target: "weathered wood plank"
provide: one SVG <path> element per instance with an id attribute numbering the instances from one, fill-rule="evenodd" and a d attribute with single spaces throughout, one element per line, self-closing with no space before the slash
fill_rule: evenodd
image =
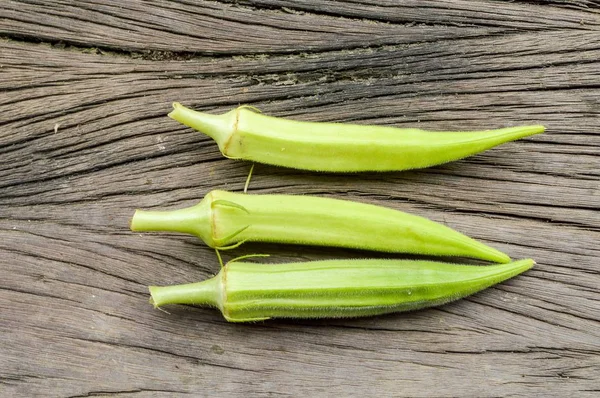
<path id="1" fill-rule="evenodd" d="M 459 1 L 404 2 L 400 4 L 390 1 L 375 5 L 356 2 L 328 2 L 253 1 L 225 3 L 212 1 L 189 2 L 185 1 L 134 1 L 118 4 L 108 1 L 87 0 L 75 3 L 63 0 L 45 1 L 7 0 L 0 15 L 4 20 L 0 34 L 11 35 L 37 40 L 59 40 L 67 42 L 129 51 L 152 50 L 183 53 L 187 52 L 215 54 L 291 53 L 301 51 L 324 51 L 357 47 L 433 41 L 442 38 L 458 38 L 479 36 L 511 30 L 570 29 L 598 31 L 600 24 L 596 12 L 590 12 L 590 8 L 598 8 L 598 2 L 588 2 L 585 9 L 573 10 L 545 6 L 537 7 L 526 2 L 500 2 L 487 0 L 479 2 Z"/>
<path id="2" fill-rule="evenodd" d="M 357 1 L 129 2 L 117 6 L 107 1 L 51 2 L 8 0 L 0 8 L 0 104 L 0 332 L 0 391 L 2 396 L 164 396 L 365 395 L 426 396 L 596 396 L 600 390 L 600 300 L 600 84 L 599 1 L 498 2 L 494 1 L 363 2 Z M 165 117 L 174 99 L 202 110 L 219 112 L 246 102 L 270 114 L 300 119 L 412 126 L 438 130 L 491 128 L 526 123 L 547 124 L 548 133 L 511 143 L 466 160 L 425 170 L 400 173 L 343 175 L 320 174 L 256 165 L 249 191 L 320 195 L 373 203 L 427 216 L 491 244 L 516 258 L 533 257 L 539 264 L 530 272 L 465 300 L 432 310 L 365 319 L 269 322 L 251 325 L 228 325 L 215 310 L 187 307 L 169 308 L 170 315 L 150 308 L 145 286 L 202 280 L 219 270 L 214 253 L 195 238 L 172 234 L 132 234 L 126 224 L 134 209 L 191 206 L 211 189 L 242 190 L 250 164 L 223 159 L 213 142 Z M 225 256 L 269 252 L 272 261 L 385 255 L 341 249 L 247 244 Z"/>

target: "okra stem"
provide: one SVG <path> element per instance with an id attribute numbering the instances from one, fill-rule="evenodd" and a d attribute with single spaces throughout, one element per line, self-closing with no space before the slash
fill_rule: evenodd
<path id="1" fill-rule="evenodd" d="M 224 115 L 215 115 L 193 111 L 183 106 L 179 103 L 175 102 L 173 105 L 173 110 L 168 116 L 189 127 L 200 129 L 207 135 L 217 142 L 223 142 L 227 140 L 229 136 L 229 131 L 235 127 L 235 110 L 231 111 Z"/>
<path id="2" fill-rule="evenodd" d="M 194 206 L 182 209 L 166 211 L 154 211 L 136 210 L 130 222 L 130 229 L 133 231 L 164 231 L 177 232 L 191 234 L 198 236 L 206 240 L 209 245 L 214 248 L 210 232 L 211 226 L 211 212 L 204 201 Z"/>
<path id="3" fill-rule="evenodd" d="M 161 287 L 151 286 L 149 288 L 151 296 L 151 303 L 157 307 L 169 304 L 179 304 L 202 305 L 218 307 L 221 301 L 220 294 L 222 293 L 222 289 L 219 278 L 211 278 L 202 282 L 187 284 Z"/>

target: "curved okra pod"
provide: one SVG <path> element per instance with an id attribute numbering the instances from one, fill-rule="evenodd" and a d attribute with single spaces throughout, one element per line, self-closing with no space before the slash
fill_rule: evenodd
<path id="1" fill-rule="evenodd" d="M 168 304 L 187 304 L 211 306 L 219 309 L 227 320 L 233 322 L 261 321 L 271 318 L 334 318 L 367 316 L 432 307 L 462 298 L 517 275 L 529 269 L 535 264 L 533 260 L 527 259 L 507 264 L 484 266 L 456 265 L 425 261 L 387 260 L 339 260 L 281 264 L 265 264 L 230 262 L 213 278 L 197 283 L 162 287 L 150 286 L 151 301 L 156 307 Z"/>
<path id="2" fill-rule="evenodd" d="M 335 123 L 304 122 L 266 116 L 247 106 L 239 107 L 221 115 L 206 114 L 186 108 L 178 103 L 173 103 L 174 109 L 169 116 L 183 124 L 202 132 L 215 140 L 224 156 L 274 165 L 307 170 L 337 172 L 384 171 L 415 169 L 441 164 L 470 156 L 507 142 L 544 132 L 545 128 L 539 125 L 511 127 L 493 130 L 466 132 L 434 132 L 411 128 L 401 128 Z"/>
<path id="3" fill-rule="evenodd" d="M 466 236 L 450 228 L 422 217 L 383 207 L 348 201 L 318 197 L 285 195 L 252 195 L 215 190 L 206 195 L 202 201 L 193 207 L 170 211 L 147 211 L 137 210 L 132 218 L 130 226 L 133 231 L 172 231 L 196 235 L 212 248 L 222 249 L 234 247 L 246 241 L 332 246 L 389 252 L 468 257 L 503 263 L 509 262 L 510 258 L 505 254 Z"/>

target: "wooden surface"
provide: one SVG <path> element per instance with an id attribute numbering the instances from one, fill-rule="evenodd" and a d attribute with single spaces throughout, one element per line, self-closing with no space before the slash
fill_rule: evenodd
<path id="1" fill-rule="evenodd" d="M 3 1 L 0 6 L 0 387 L 1 397 L 91 397 L 109 395 L 130 397 L 229 396 L 393 396 L 432 397 L 599 396 L 600 385 L 600 1 L 376 1 L 234 1 Z M 239 104 L 252 104 L 269 114 L 305 120 L 353 122 L 449 130 L 494 128 L 522 124 L 545 124 L 548 133 L 505 145 L 466 160 L 421 171 L 348 175 L 318 174 L 256 165 L 250 193 L 312 194 L 378 204 L 430 217 L 505 251 L 514 258 L 534 257 L 539 264 L 526 274 L 464 300 L 437 309 L 365 319 L 306 321 L 272 321 L 249 325 L 227 324 L 215 310 L 187 307 L 168 307 L 169 314 L 151 308 L 146 285 L 181 283 L 205 279 L 219 270 L 214 252 L 192 237 L 173 234 L 135 234 L 128 231 L 128 220 L 135 208 L 175 208 L 194 204 L 211 189 L 242 190 L 250 164 L 224 159 L 211 140 L 165 117 L 174 100 L 201 110 L 221 112 Z M 270 261 L 378 256 L 368 252 L 288 246 L 247 244 L 225 256 L 271 252 Z"/>

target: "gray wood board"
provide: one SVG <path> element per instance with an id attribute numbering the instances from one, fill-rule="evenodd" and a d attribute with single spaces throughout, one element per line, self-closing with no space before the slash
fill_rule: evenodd
<path id="1" fill-rule="evenodd" d="M 0 7 L 0 356 L 0 396 L 82 397 L 107 395 L 144 397 L 209 396 L 360 396 L 365 395 L 427 397 L 597 396 L 600 389 L 600 212 L 600 2 L 594 1 L 380 1 L 375 4 L 357 1 L 129 1 L 6 1 Z M 254 324 L 228 324 L 216 310 L 191 307 L 168 307 L 169 314 L 151 308 L 146 285 L 200 281 L 219 271 L 214 252 L 194 237 L 175 234 L 141 234 L 129 232 L 128 221 L 136 208 L 167 209 L 193 205 L 212 189 L 241 191 L 251 164 L 223 158 L 212 140 L 165 117 L 174 101 L 208 112 L 222 112 L 240 104 L 252 104 L 267 114 L 301 120 L 347 122 L 442 130 L 474 130 L 525 124 L 546 124 L 547 133 L 504 145 L 465 160 L 424 170 L 391 173 L 317 174 L 256 164 L 249 191 L 255 193 L 311 194 L 377 204 L 429 217 L 504 251 L 514 258 L 534 257 L 538 266 L 521 276 L 463 300 L 435 309 L 372 318 L 310 321 L 277 320 Z M 341 249 L 259 244 L 248 244 L 224 254 L 227 259 L 250 253 L 271 253 L 268 262 L 330 258 L 383 257 L 387 255 Z"/>

